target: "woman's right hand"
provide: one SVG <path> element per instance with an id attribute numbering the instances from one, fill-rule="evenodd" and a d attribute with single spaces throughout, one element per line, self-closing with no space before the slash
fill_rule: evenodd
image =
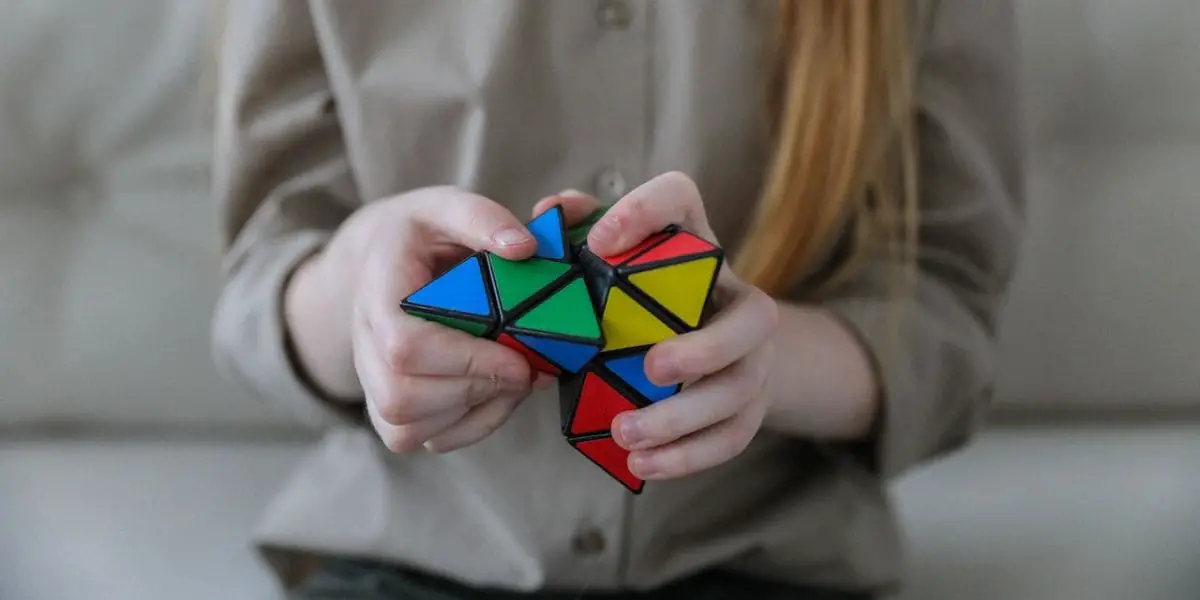
<path id="1" fill-rule="evenodd" d="M 441 453 L 477 443 L 499 427 L 541 379 L 537 379 L 522 355 L 500 344 L 408 315 L 400 309 L 400 301 L 473 251 L 485 250 L 515 261 L 533 255 L 537 245 L 520 220 L 502 206 L 483 197 L 451 187 L 423 188 L 365 206 L 346 221 L 323 250 L 299 268 L 287 293 L 287 311 L 294 344 L 310 379 L 332 396 L 365 398 L 370 421 L 388 448 L 399 453 L 425 448 Z"/>

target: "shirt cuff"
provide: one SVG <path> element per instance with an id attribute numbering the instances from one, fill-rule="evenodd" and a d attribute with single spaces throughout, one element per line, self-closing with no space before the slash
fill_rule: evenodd
<path id="1" fill-rule="evenodd" d="M 277 239 L 259 243 L 228 276 L 215 310 L 212 329 L 214 362 L 222 376 L 245 387 L 263 399 L 295 417 L 304 425 L 321 430 L 334 427 L 361 426 L 365 421 L 362 407 L 343 403 L 324 397 L 307 379 L 293 354 L 284 313 L 284 292 L 293 273 L 304 260 L 321 249 L 331 236 L 328 232 L 299 231 Z"/>

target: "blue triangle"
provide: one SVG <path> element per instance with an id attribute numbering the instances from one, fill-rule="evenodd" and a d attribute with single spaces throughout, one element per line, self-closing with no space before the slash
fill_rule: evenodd
<path id="1" fill-rule="evenodd" d="M 538 247 L 535 253 L 535 257 L 551 260 L 565 260 L 566 254 L 561 207 L 555 206 L 541 214 L 526 226 L 537 242 Z"/>
<path id="2" fill-rule="evenodd" d="M 478 256 L 476 255 L 467 259 L 410 296 L 407 302 L 429 308 L 488 317 L 492 317 L 492 309 L 486 289 Z"/>
<path id="3" fill-rule="evenodd" d="M 520 335 L 515 337 L 524 344 L 564 369 L 573 373 L 580 371 L 599 352 L 600 348 L 582 344 L 538 337 Z"/>
<path id="4" fill-rule="evenodd" d="M 631 356 L 607 360 L 605 366 L 653 403 L 668 398 L 677 392 L 679 386 L 670 386 L 664 387 L 653 384 L 646 375 L 644 365 L 645 354 L 639 354 Z"/>

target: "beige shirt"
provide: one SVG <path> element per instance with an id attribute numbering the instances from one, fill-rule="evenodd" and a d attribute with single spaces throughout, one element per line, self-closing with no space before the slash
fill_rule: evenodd
<path id="1" fill-rule="evenodd" d="M 216 192 L 230 244 L 225 263 L 225 285 L 214 320 L 215 357 L 224 372 L 325 434 L 267 511 L 256 538 L 282 569 L 291 552 L 333 553 L 398 562 L 474 583 L 523 589 L 649 587 L 714 565 L 807 584 L 878 588 L 898 582 L 902 570 L 900 536 L 884 494 L 887 479 L 968 439 L 992 394 L 994 323 L 1015 258 L 1022 208 L 1014 82 L 1013 14 L 1010 0 L 959 0 L 922 3 L 919 22 L 922 195 L 921 282 L 900 357 L 882 376 L 886 404 L 871 461 L 848 449 L 762 432 L 743 455 L 724 465 L 684 479 L 650 483 L 641 496 L 632 495 L 568 446 L 561 434 L 554 390 L 527 400 L 500 430 L 478 445 L 446 455 L 391 455 L 360 419 L 309 390 L 287 351 L 280 296 L 288 274 L 359 205 L 417 187 L 449 183 L 480 192 L 526 216 L 537 199 L 568 187 L 591 191 L 609 201 L 660 172 L 678 168 L 697 179 L 718 238 L 735 248 L 760 186 L 767 151 L 760 105 L 760 46 L 774 1 L 692 0 L 241 0 L 227 3 L 216 153 Z M 828 303 L 877 351 L 887 338 L 882 271 L 871 268 L 852 288 Z"/>

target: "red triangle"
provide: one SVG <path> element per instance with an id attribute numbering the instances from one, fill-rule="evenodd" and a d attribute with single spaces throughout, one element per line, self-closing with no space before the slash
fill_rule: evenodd
<path id="1" fill-rule="evenodd" d="M 571 425 L 570 435 L 584 435 L 611 431 L 612 420 L 620 413 L 638 409 L 631 401 L 594 373 L 586 373 Z"/>
<path id="2" fill-rule="evenodd" d="M 688 232 L 679 232 L 660 245 L 651 249 L 631 262 L 631 266 L 657 262 L 710 252 L 716 248 L 712 244 Z"/>
<path id="3" fill-rule="evenodd" d="M 644 485 L 644 481 L 635 476 L 628 468 L 628 460 L 629 452 L 621 447 L 610 437 L 605 437 L 576 443 L 577 449 L 594 462 L 610 475 L 634 492 L 640 492 Z"/>
<path id="4" fill-rule="evenodd" d="M 550 363 L 545 359 L 508 334 L 501 334 L 497 341 L 502 344 L 524 355 L 532 368 L 538 371 L 552 375 L 557 376 L 562 372 L 559 369 Z"/>
<path id="5" fill-rule="evenodd" d="M 660 232 L 648 238 L 632 248 L 622 253 L 612 256 L 603 258 L 607 263 L 613 266 L 619 266 L 637 254 L 651 247 L 667 238 L 669 234 L 665 232 Z"/>

